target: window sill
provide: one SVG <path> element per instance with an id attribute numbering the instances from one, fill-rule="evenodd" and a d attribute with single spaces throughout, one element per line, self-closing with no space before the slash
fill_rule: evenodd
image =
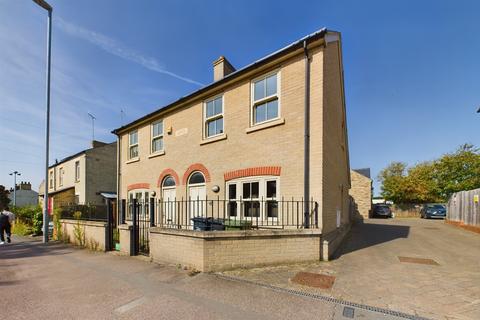
<path id="1" fill-rule="evenodd" d="M 133 158 L 127 161 L 126 160 L 126 164 L 135 163 L 133 162 L 137 162 L 141 159 L 138 157 L 134 158 Z"/>
<path id="2" fill-rule="evenodd" d="M 152 158 L 165 155 L 165 151 L 158 151 L 160 152 L 153 153 L 148 156 L 149 159 Z"/>
<path id="3" fill-rule="evenodd" d="M 268 128 L 280 125 L 282 125 L 285 123 L 285 119 L 284 118 L 280 118 L 275 120 L 274 120 L 257 125 L 255 125 L 251 127 L 246 129 L 245 131 L 247 134 L 250 133 Z"/>
<path id="4" fill-rule="evenodd" d="M 225 133 L 209 138 L 205 139 L 200 142 L 200 145 L 203 145 L 227 139 L 227 135 Z"/>

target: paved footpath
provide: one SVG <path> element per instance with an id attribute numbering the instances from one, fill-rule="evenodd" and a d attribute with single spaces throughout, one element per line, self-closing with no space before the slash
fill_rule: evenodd
<path id="1" fill-rule="evenodd" d="M 354 227 L 340 250 L 338 258 L 332 261 L 224 272 L 225 275 L 258 283 L 323 295 L 367 305 L 396 310 L 433 319 L 462 319 L 476 320 L 480 319 L 480 235 L 460 228 L 445 224 L 443 220 L 401 219 L 372 219 Z M 319 289 L 303 286 L 290 281 L 298 272 L 308 272 L 318 274 L 324 274 L 336 277 L 334 285 L 329 289 Z M 423 264 L 401 261 L 399 257 L 433 260 L 436 264 Z"/>
<path id="2" fill-rule="evenodd" d="M 44 245 L 35 240 L 14 238 L 14 244 L 0 246 L 0 291 L 2 304 L 0 319 L 193 319 L 351 319 L 345 305 L 280 291 L 243 282 L 228 280 L 212 274 L 199 274 L 195 276 L 189 276 L 188 271 L 180 270 L 172 266 L 159 265 L 134 258 L 102 253 L 94 253 L 59 244 Z M 354 308 L 353 319 L 399 319 L 401 318 L 361 309 Z"/>

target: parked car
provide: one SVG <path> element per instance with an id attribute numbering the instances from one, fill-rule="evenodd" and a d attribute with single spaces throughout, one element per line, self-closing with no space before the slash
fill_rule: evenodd
<path id="1" fill-rule="evenodd" d="M 373 210 L 373 217 L 378 217 L 391 218 L 393 217 L 392 212 L 390 208 L 387 204 L 375 204 Z"/>
<path id="2" fill-rule="evenodd" d="M 444 219 L 446 216 L 446 208 L 444 205 L 440 204 L 427 204 L 423 205 L 421 210 L 420 212 L 421 218 L 427 218 L 425 219 L 434 218 L 440 218 Z"/>

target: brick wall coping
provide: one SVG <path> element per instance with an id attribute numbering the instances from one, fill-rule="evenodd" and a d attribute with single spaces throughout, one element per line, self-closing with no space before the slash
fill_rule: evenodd
<path id="1" fill-rule="evenodd" d="M 170 229 L 158 227 L 150 227 L 150 233 L 155 234 L 162 234 L 195 238 L 206 239 L 217 239 L 240 238 L 265 237 L 284 237 L 307 236 L 319 236 L 322 234 L 320 229 L 298 229 L 287 230 L 283 229 L 275 230 L 254 230 L 232 231 L 200 231 L 186 230 Z"/>
<path id="2" fill-rule="evenodd" d="M 80 223 L 81 225 L 99 227 L 106 227 L 106 222 L 98 221 L 92 221 L 84 220 L 80 220 Z M 60 219 L 61 223 L 74 224 L 76 224 L 78 220 L 74 219 Z"/>

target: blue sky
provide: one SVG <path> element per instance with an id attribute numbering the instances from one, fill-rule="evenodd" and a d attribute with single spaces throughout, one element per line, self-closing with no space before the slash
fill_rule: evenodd
<path id="1" fill-rule="evenodd" d="M 116 138 L 109 132 L 122 123 L 120 109 L 125 111 L 124 122 L 128 122 L 171 102 L 212 81 L 212 61 L 224 54 L 237 69 L 289 43 L 324 26 L 342 32 L 351 168 L 371 167 L 374 176 L 391 161 L 405 161 L 410 164 L 433 159 L 467 142 L 480 146 L 480 114 L 474 113 L 480 105 L 480 18 L 480 2 L 476 1 L 170 1 L 85 0 L 81 1 L 49 0 L 54 9 L 52 77 L 52 128 L 51 159 L 59 159 L 88 147 L 91 139 L 91 124 L 87 111 L 96 115 L 95 132 L 96 139 L 110 141 Z M 14 184 L 8 173 L 17 170 L 23 174 L 19 179 L 31 181 L 35 190 L 43 178 L 43 170 L 46 13 L 29 0 L 0 0 L 0 183 L 9 187 Z M 380 187 L 375 183 L 376 193 Z"/>

